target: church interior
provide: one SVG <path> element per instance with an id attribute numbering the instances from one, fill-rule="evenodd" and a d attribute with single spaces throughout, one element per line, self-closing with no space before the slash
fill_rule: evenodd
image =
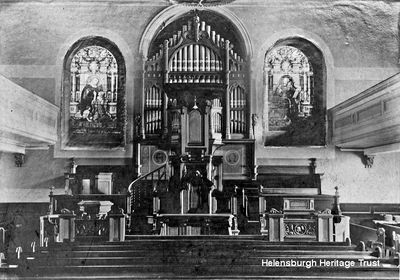
<path id="1" fill-rule="evenodd" d="M 400 56 L 399 25 L 400 5 L 398 1 L 350 0 L 116 0 L 0 0 L 0 162 L 0 275 L 6 279 L 103 279 L 273 279 L 398 279 L 400 244 Z"/>

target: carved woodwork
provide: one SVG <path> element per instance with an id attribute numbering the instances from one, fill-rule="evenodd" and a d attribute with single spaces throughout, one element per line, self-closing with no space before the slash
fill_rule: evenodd
<path id="1" fill-rule="evenodd" d="M 144 138 L 153 135 L 159 135 L 165 132 L 167 124 L 166 110 L 168 102 L 178 104 L 180 108 L 187 102 L 188 94 L 207 99 L 217 108 L 225 107 L 225 113 L 218 112 L 222 116 L 216 115 L 212 133 L 221 133 L 222 128 L 225 128 L 225 137 L 229 139 L 231 134 L 239 134 L 246 135 L 248 128 L 246 107 L 247 103 L 246 83 L 247 77 L 245 60 L 236 53 L 232 44 L 214 31 L 211 26 L 200 20 L 199 16 L 195 14 L 191 20 L 162 44 L 157 52 L 144 63 L 144 102 L 142 126 L 142 131 Z M 220 99 L 219 103 L 211 101 L 216 98 Z"/>

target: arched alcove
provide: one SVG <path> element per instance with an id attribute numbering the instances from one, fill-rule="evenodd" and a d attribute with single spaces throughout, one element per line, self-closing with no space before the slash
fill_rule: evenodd
<path id="1" fill-rule="evenodd" d="M 172 5 L 163 10 L 156 16 L 153 19 L 148 25 L 142 35 L 139 45 L 139 52 L 146 58 L 150 56 L 151 46 L 153 41 L 159 34 L 163 32 L 165 27 L 180 19 L 193 10 L 193 7 L 189 5 Z M 251 57 L 253 54 L 253 49 L 249 34 L 239 17 L 230 10 L 222 6 L 197 6 L 196 10 L 201 12 L 206 11 L 210 12 L 217 16 L 219 19 L 229 23 L 240 36 L 243 43 L 243 47 L 245 50 L 245 57 Z"/>
<path id="2" fill-rule="evenodd" d="M 231 21 L 216 11 L 207 9 L 198 10 L 194 9 L 175 17 L 174 20 L 165 25 L 154 33 L 147 50 L 142 51 L 148 55 L 144 63 L 144 86 L 142 116 L 142 136 L 147 139 L 156 138 L 165 133 L 169 127 L 167 109 L 172 107 L 187 108 L 197 99 L 202 105 L 214 108 L 213 113 L 218 113 L 222 118 L 221 122 L 212 122 L 212 134 L 220 134 L 227 139 L 243 139 L 248 137 L 249 133 L 249 87 L 249 73 L 248 46 L 238 27 Z M 154 127 L 153 123 L 161 124 Z"/>
<path id="3" fill-rule="evenodd" d="M 126 108 L 125 95 L 125 78 L 126 74 L 124 58 L 116 45 L 107 38 L 91 36 L 80 39 L 71 46 L 64 59 L 63 70 L 62 100 L 63 104 L 62 118 L 68 121 L 62 130 L 63 141 L 67 147 L 88 148 L 110 148 L 121 147 L 125 145 Z"/>
<path id="4" fill-rule="evenodd" d="M 264 93 L 269 98 L 265 98 L 267 110 L 267 119 L 264 133 L 266 146 L 324 146 L 326 142 L 326 68 L 324 58 L 322 52 L 314 45 L 310 42 L 302 38 L 293 37 L 277 41 L 275 45 L 265 54 L 264 67 Z"/>

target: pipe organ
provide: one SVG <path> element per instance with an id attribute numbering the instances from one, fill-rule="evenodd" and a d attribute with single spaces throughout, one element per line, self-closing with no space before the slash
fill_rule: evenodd
<path id="1" fill-rule="evenodd" d="M 230 120 L 231 118 L 230 127 L 230 131 L 233 133 L 244 133 L 246 130 L 246 100 L 244 90 L 241 86 L 234 86 L 230 91 Z"/>
<path id="2" fill-rule="evenodd" d="M 142 109 L 142 138 L 147 139 L 154 137 L 158 137 L 172 127 L 167 114 L 169 104 L 175 103 L 178 107 L 194 107 L 193 100 L 208 100 L 207 106 L 211 109 L 209 118 L 211 138 L 242 139 L 248 137 L 249 123 L 247 104 L 248 95 L 246 61 L 235 51 L 235 47 L 230 41 L 219 34 L 212 27 L 195 15 L 186 24 L 182 24 L 181 29 L 176 31 L 161 43 L 157 50 L 144 63 L 144 99 Z M 181 131 L 177 127 L 178 121 L 175 111 L 173 131 Z M 191 96 L 191 102 L 188 102 L 188 96 Z"/>
<path id="3" fill-rule="evenodd" d="M 202 176 L 219 186 L 219 191 L 223 192 L 223 180 L 241 180 L 252 178 L 254 169 L 246 167 L 253 165 L 253 150 L 254 140 L 249 139 L 249 87 L 247 62 L 240 47 L 240 38 L 225 32 L 223 26 L 213 26 L 204 21 L 196 14 L 186 16 L 175 23 L 167 26 L 153 40 L 149 55 L 143 66 L 143 93 L 140 129 L 141 133 L 138 147 L 141 158 L 139 166 L 154 163 L 153 167 L 158 166 L 155 158 L 147 152 L 148 147 L 155 147 L 168 155 L 170 168 L 181 179 L 187 174 L 200 172 Z M 225 196 L 217 198 L 223 200 Z"/>
<path id="4" fill-rule="evenodd" d="M 144 126 L 146 134 L 156 134 L 161 132 L 162 125 L 161 120 L 162 122 L 163 102 L 163 94 L 159 88 L 155 86 L 150 87 L 152 88 L 147 88 L 145 92 L 145 106 L 144 110 L 145 126 Z"/>

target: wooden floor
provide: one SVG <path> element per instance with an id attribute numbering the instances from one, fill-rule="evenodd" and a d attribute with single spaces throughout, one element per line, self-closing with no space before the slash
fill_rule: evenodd
<path id="1" fill-rule="evenodd" d="M 347 246 L 343 243 L 293 242 L 268 242 L 263 236 L 182 236 L 172 237 L 150 236 L 128 236 L 125 242 L 108 242 L 92 243 L 88 241 L 68 244 L 56 244 L 48 248 L 42 248 L 36 253 L 24 254 L 21 260 L 9 260 L 18 264 L 18 268 L 13 269 L 1 268 L 0 279 L 185 279 L 370 279 L 399 279 L 399 271 L 394 261 L 382 259 L 378 260 L 368 252 L 357 251 L 354 246 Z M 365 261 L 364 265 L 360 264 L 360 259 Z M 349 268 L 344 267 L 347 263 Z"/>

